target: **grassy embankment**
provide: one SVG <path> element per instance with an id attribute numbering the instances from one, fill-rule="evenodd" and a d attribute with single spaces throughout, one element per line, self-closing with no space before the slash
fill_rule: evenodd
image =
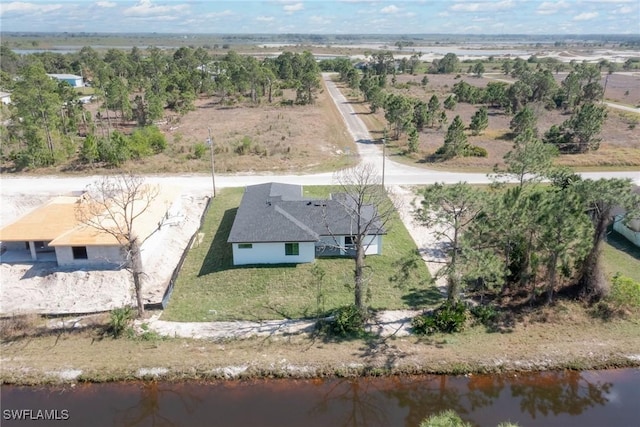
<path id="1" fill-rule="evenodd" d="M 353 280 L 353 260 L 344 258 L 317 259 L 314 264 L 233 267 L 232 252 L 227 240 L 244 189 L 224 189 L 216 198 L 205 220 L 202 239 L 190 252 L 183 267 L 170 302 L 163 316 L 163 320 L 190 321 L 247 320 L 309 317 L 353 302 L 353 293 L 350 287 Z M 437 302 L 441 296 L 430 284 L 430 276 L 423 262 L 409 262 L 416 260 L 416 247 L 399 217 L 395 216 L 383 241 L 383 255 L 366 257 L 370 273 L 368 286 L 371 290 L 370 306 L 374 309 L 396 309 L 420 307 Z M 331 187 L 305 187 L 306 197 L 327 197 Z M 317 289 L 314 268 L 320 268 L 325 274 L 320 287 L 325 301 L 317 306 Z M 404 265 L 409 265 L 407 278 L 402 274 Z"/>

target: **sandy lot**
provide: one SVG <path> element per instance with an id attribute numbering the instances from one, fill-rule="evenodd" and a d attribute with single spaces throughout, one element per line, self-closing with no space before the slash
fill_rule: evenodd
<path id="1" fill-rule="evenodd" d="M 73 314 L 106 311 L 135 302 L 130 274 L 125 270 L 67 270 L 58 268 L 55 263 L 32 264 L 1 264 L 0 314 L 34 313 L 53 314 Z M 188 241 L 198 228 L 200 219 L 207 198 L 195 192 L 185 191 L 182 196 L 185 209 L 184 219 L 179 225 L 168 227 L 157 240 L 143 247 L 143 257 L 146 274 L 143 284 L 144 303 L 155 304 L 161 302 L 172 273 Z M 433 276 L 442 267 L 445 256 L 442 250 L 442 243 L 434 239 L 432 231 L 413 220 L 417 197 L 413 188 L 394 186 L 391 190 L 397 199 L 401 217 Z M 4 197 L 2 207 L 3 220 L 16 217 L 46 201 L 51 196 L 46 194 L 28 195 L 21 194 Z M 260 332 L 269 333 L 273 328 L 287 330 L 281 325 L 250 325 L 248 321 L 246 325 L 235 324 L 216 329 L 215 336 L 226 333 L 242 336 Z M 381 328 L 387 332 L 400 328 L 406 329 L 412 313 L 390 312 L 380 315 L 374 328 Z M 205 327 L 208 332 L 200 331 L 201 326 L 193 325 L 181 332 L 171 326 L 152 321 L 159 332 L 169 335 L 199 336 L 214 333 L 211 324 Z M 444 291 L 445 279 L 439 277 L 436 285 Z"/>
<path id="2" fill-rule="evenodd" d="M 106 270 L 60 269 L 54 261 L 32 264 L 0 264 L 0 315 L 9 315 L 22 313 L 65 314 L 87 313 L 104 311 L 134 303 L 133 284 L 129 271 L 123 270 Z M 184 192 L 182 196 L 184 215 L 179 223 L 165 227 L 142 247 L 145 273 L 143 280 L 143 298 L 146 304 L 157 304 L 161 302 L 172 274 L 189 240 L 199 227 L 200 218 L 207 199 L 203 195 Z M 50 198 L 52 194 L 42 193 L 34 195 L 20 195 L 3 196 L 2 211 L 2 219 L 4 223 L 38 206 Z"/>

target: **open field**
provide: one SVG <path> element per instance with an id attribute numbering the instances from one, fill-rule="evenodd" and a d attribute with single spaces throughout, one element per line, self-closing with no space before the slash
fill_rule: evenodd
<path id="1" fill-rule="evenodd" d="M 202 240 L 189 252 L 162 320 L 191 321 L 239 320 L 259 320 L 310 317 L 353 302 L 353 293 L 349 286 L 353 280 L 353 260 L 348 258 L 335 258 L 319 259 L 311 264 L 233 267 L 231 245 L 226 243 L 239 204 L 243 193 L 243 189 L 224 189 L 214 201 L 207 215 L 202 232 Z M 371 308 L 378 309 L 420 308 L 440 301 L 440 293 L 430 285 L 430 276 L 423 262 L 415 255 L 416 247 L 400 219 L 396 217 L 391 224 L 387 234 L 383 239 L 383 255 L 366 257 L 370 270 Z M 318 307 L 316 281 L 314 274 L 315 265 L 326 273 L 322 282 L 323 302 Z M 305 187 L 306 196 L 321 197 L 328 195 L 329 187 Z M 409 273 L 405 278 L 403 268 Z"/>
<path id="2" fill-rule="evenodd" d="M 296 98 L 294 90 L 286 90 L 270 104 L 264 98 L 259 106 L 247 101 L 228 99 L 223 102 L 216 96 L 196 99 L 196 110 L 181 116 L 166 110 L 166 120 L 158 122 L 158 126 L 167 138 L 168 146 L 164 152 L 135 161 L 131 160 L 122 165 L 121 170 L 134 170 L 138 173 L 177 173 L 207 172 L 211 170 L 210 151 L 206 149 L 198 154 L 197 146 L 206 144 L 209 127 L 215 144 L 215 169 L 219 173 L 288 172 L 297 174 L 337 170 L 354 164 L 358 159 L 350 154 L 356 152 L 355 143 L 346 130 L 342 120 L 332 100 L 322 86 L 317 93 L 316 102 L 312 105 L 282 105 Z M 69 162 L 55 167 L 35 169 L 36 174 L 77 173 L 94 173 L 107 170 Z M 128 134 L 136 127 L 134 121 L 117 127 Z M 98 107 L 97 103 L 85 104 L 86 109 L 95 114 Z"/>
<path id="3" fill-rule="evenodd" d="M 482 135 L 472 136 L 468 131 L 468 139 L 470 143 L 487 149 L 489 155 L 485 158 L 470 157 L 453 159 L 446 162 L 438 163 L 427 162 L 426 158 L 442 145 L 448 124 L 439 129 L 435 128 L 425 128 L 420 134 L 419 152 L 411 155 L 403 155 L 407 147 L 407 135 L 402 135 L 399 141 L 392 140 L 388 141 L 389 154 L 395 160 L 416 166 L 479 171 L 490 171 L 497 164 L 503 164 L 503 156 L 512 148 L 513 142 L 509 136 L 509 124 L 512 118 L 498 109 L 489 108 L 489 126 Z M 599 150 L 583 154 L 566 154 L 559 157 L 556 163 L 579 168 L 587 168 L 591 167 L 633 169 L 640 167 L 640 139 L 636 127 L 640 120 L 640 115 L 609 109 L 609 114 L 600 136 L 602 140 Z M 491 79 L 466 76 L 458 78 L 454 75 L 428 74 L 429 83 L 425 88 L 419 84 L 423 76 L 398 75 L 396 87 L 389 84 L 386 90 L 395 93 L 399 93 L 428 102 L 432 95 L 436 94 L 442 103 L 456 82 L 463 80 L 475 86 L 484 87 Z M 381 138 L 383 129 L 387 125 L 382 108 L 375 114 L 370 112 L 368 103 L 362 102 L 353 92 L 343 87 L 343 91 L 353 103 L 354 108 L 365 122 L 374 138 Z M 607 97 L 624 103 L 626 99 L 640 99 L 640 76 L 617 75 L 611 80 L 616 82 L 611 88 L 607 87 Z M 556 110 L 552 111 L 537 108 L 538 126 L 542 135 L 552 125 L 561 123 L 570 117 Z M 449 124 L 457 114 L 467 126 L 478 107 L 465 103 L 458 103 L 453 111 L 446 111 Z M 630 95 L 625 96 L 627 89 Z"/>
<path id="4" fill-rule="evenodd" d="M 262 377 L 302 377 L 429 373 L 453 373 L 564 369 L 590 369 L 623 366 L 638 366 L 640 362 L 640 336 L 637 332 L 640 319 L 637 314 L 628 318 L 605 321 L 591 317 L 582 305 L 564 302 L 535 314 L 519 313 L 517 323 L 501 332 L 489 332 L 482 326 L 473 326 L 456 335 L 436 335 L 428 338 L 404 337 L 336 342 L 319 336 L 290 336 L 218 342 L 186 339 L 114 339 L 103 337 L 95 329 L 81 330 L 40 330 L 37 323 L 31 323 L 28 329 L 14 330 L 14 335 L 4 336 L 0 346 L 2 353 L 0 380 L 5 383 L 36 384 L 67 381 L 112 381 L 154 377 L 141 371 L 155 372 L 171 380 Z"/>

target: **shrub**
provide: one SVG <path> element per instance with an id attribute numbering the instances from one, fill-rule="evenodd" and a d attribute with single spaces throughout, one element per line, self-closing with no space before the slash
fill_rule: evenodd
<path id="1" fill-rule="evenodd" d="M 206 150 L 206 145 L 203 143 L 199 142 L 194 145 L 194 158 L 199 159 L 203 157 Z"/>
<path id="2" fill-rule="evenodd" d="M 470 309 L 470 312 L 478 322 L 486 326 L 491 326 L 498 317 L 498 312 L 493 305 L 477 305 Z"/>
<path id="3" fill-rule="evenodd" d="M 452 410 L 447 410 L 440 413 L 433 415 L 425 419 L 421 422 L 419 427 L 471 427 L 471 424 L 463 420 Z"/>
<path id="4" fill-rule="evenodd" d="M 477 157 L 486 157 L 488 156 L 488 152 L 485 148 L 473 145 L 471 145 L 466 148 L 465 154 L 466 156 Z"/>
<path id="5" fill-rule="evenodd" d="M 343 337 L 360 336 L 364 334 L 364 328 L 365 318 L 362 312 L 354 305 L 353 304 L 345 306 L 339 308 L 335 311 L 333 320 L 329 322 L 329 332 L 335 335 Z"/>
<path id="6" fill-rule="evenodd" d="M 631 278 L 617 274 L 613 278 L 611 291 L 610 292 L 609 299 L 616 304 L 633 308 L 640 308 L 640 282 L 636 282 Z"/>
<path id="7" fill-rule="evenodd" d="M 252 143 L 253 143 L 250 137 L 246 136 L 244 136 L 237 146 L 236 145 L 235 151 L 237 154 L 242 155 L 249 154 L 251 150 Z"/>
<path id="8" fill-rule="evenodd" d="M 121 308 L 117 308 L 111 311 L 110 316 L 109 322 L 107 328 L 107 332 L 114 338 L 119 338 L 128 328 L 130 324 L 133 319 L 134 313 L 133 309 L 130 307 L 123 307 Z"/>
<path id="9" fill-rule="evenodd" d="M 467 318 L 465 305 L 460 302 L 454 304 L 449 301 L 447 301 L 432 312 L 417 316 L 412 321 L 412 327 L 415 333 L 421 335 L 430 335 L 438 332 L 447 333 L 461 332 L 463 329 Z"/>

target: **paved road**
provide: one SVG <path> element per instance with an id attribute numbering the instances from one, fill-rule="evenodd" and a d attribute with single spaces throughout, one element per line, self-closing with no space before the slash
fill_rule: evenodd
<path id="1" fill-rule="evenodd" d="M 0 197 L 21 194 L 67 194 L 74 191 L 80 191 L 92 182 L 96 180 L 97 176 L 78 177 L 42 176 L 17 176 L 1 175 L 0 180 Z M 423 185 L 437 182 L 452 183 L 463 181 L 474 184 L 490 183 L 490 179 L 484 173 L 463 173 L 424 169 L 401 164 L 386 158 L 385 175 L 385 185 Z M 329 74 L 322 74 L 329 93 L 332 97 L 342 115 L 347 128 L 357 143 L 358 151 L 363 160 L 374 164 L 380 172 L 382 168 L 382 152 L 380 144 L 375 144 L 365 125 L 331 80 Z M 332 172 L 318 174 L 302 175 L 288 174 L 284 175 L 272 174 L 216 175 L 216 188 L 237 187 L 273 181 L 309 185 L 324 185 L 334 183 Z M 203 193 L 210 192 L 212 187 L 211 176 L 204 174 L 183 174 L 181 175 L 160 175 L 148 177 L 148 181 L 155 183 L 163 183 L 180 186 L 195 193 Z M 605 178 L 632 178 L 640 186 L 640 171 L 598 172 L 581 173 L 583 177 L 592 179 Z M 0 218 L 0 224 L 6 224 L 7 218 Z"/>

